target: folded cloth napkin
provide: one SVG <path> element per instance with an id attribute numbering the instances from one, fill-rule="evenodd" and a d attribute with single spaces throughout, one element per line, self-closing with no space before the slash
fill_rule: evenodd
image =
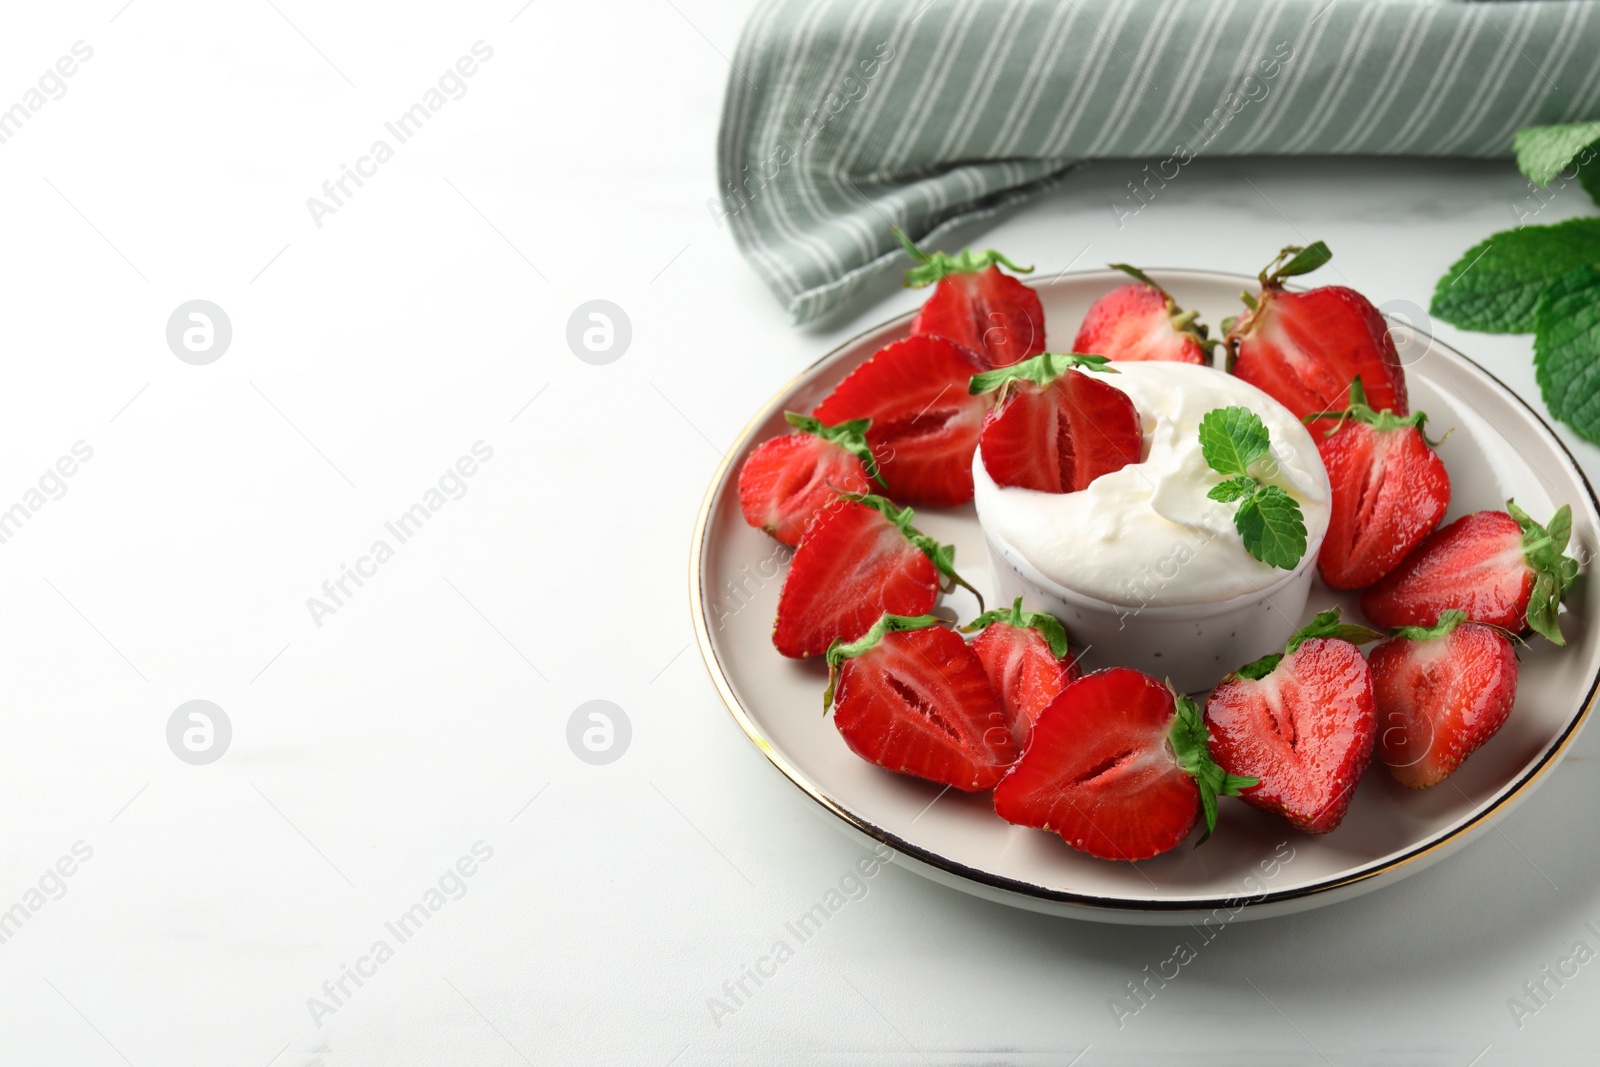
<path id="1" fill-rule="evenodd" d="M 1368 0 L 767 0 L 750 20 L 733 61 L 719 139 L 720 194 L 707 207 L 799 323 L 842 305 L 872 274 L 904 266 L 891 225 L 923 241 L 1041 193 L 1084 160 L 1115 157 L 1151 159 L 1111 211 L 1125 220 L 1197 156 L 1251 154 L 1506 155 L 1520 126 L 1580 121 L 1600 114 L 1600 4 L 1585 2 L 1372 2 Z"/>

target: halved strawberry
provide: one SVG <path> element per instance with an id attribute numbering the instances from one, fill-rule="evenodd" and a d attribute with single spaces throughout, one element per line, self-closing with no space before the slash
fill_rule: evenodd
<path id="1" fill-rule="evenodd" d="M 1374 648 L 1369 658 L 1379 723 L 1378 756 L 1398 782 L 1410 788 L 1428 788 L 1453 773 L 1466 757 L 1491 738 L 1509 717 L 1515 694 L 1519 665 L 1511 642 L 1500 629 L 1467 622 L 1465 611 L 1444 611 L 1436 627 L 1404 627 L 1392 638 Z"/>
<path id="2" fill-rule="evenodd" d="M 881 614 L 920 615 L 934 608 L 943 579 L 972 589 L 953 569 L 953 550 L 914 529 L 912 509 L 899 509 L 879 495 L 847 496 L 820 512 L 806 529 L 781 591 L 773 634 L 774 646 L 785 656 L 800 658 L 823 654 L 836 638 L 851 642 L 866 633 Z"/>
<path id="3" fill-rule="evenodd" d="M 784 416 L 797 432 L 765 441 L 747 457 L 739 473 L 739 499 L 747 524 L 764 530 L 782 543 L 796 546 L 814 513 L 836 500 L 839 493 L 870 493 L 869 477 L 877 478 L 877 469 L 864 435 L 871 420 L 851 420 L 829 427 L 814 417 L 787 411 Z"/>
<path id="4" fill-rule="evenodd" d="M 1032 273 L 993 249 L 980 253 L 968 249 L 953 257 L 942 252 L 924 253 L 902 232 L 896 229 L 896 236 L 919 265 L 905 274 L 906 287 L 918 288 L 932 284 L 936 288 L 912 323 L 912 335 L 932 335 L 949 339 L 979 354 L 989 367 L 1007 366 L 1045 350 L 1044 316 L 1039 296 L 1030 286 L 999 271 L 999 263 L 1018 273 Z"/>
<path id="5" fill-rule="evenodd" d="M 831 675 L 823 704 L 833 709 L 835 725 L 853 752 L 885 768 L 971 792 L 991 789 L 1017 757 L 1018 750 L 976 654 L 957 633 L 931 615 L 912 618 L 885 614 L 856 642 L 835 641 L 826 653 Z"/>
<path id="6" fill-rule="evenodd" d="M 1283 653 L 1273 653 L 1225 677 L 1211 692 L 1206 709 L 1215 760 L 1231 774 L 1255 776 L 1260 782 L 1239 795 L 1254 808 L 1282 815 L 1295 827 L 1307 833 L 1325 833 L 1335 828 L 1345 815 L 1360 777 L 1370 763 L 1376 736 L 1376 715 L 1370 670 L 1355 643 L 1380 636 L 1362 627 L 1341 625 L 1337 608 L 1319 614 L 1309 625 L 1292 636 Z"/>
<path id="7" fill-rule="evenodd" d="M 1076 367 L 1099 373 L 1115 373 L 1104 356 L 1045 353 L 1013 366 L 972 376 L 970 390 L 974 396 L 1000 389 L 1000 399 L 983 420 L 979 443 L 985 469 L 997 485 L 1027 488 L 1049 493 L 1066 493 L 1085 489 L 1095 478 L 1141 460 L 1142 432 L 1139 416 L 1127 394 Z"/>
<path id="8" fill-rule="evenodd" d="M 1260 297 L 1241 294 L 1249 311 L 1238 319 L 1224 321 L 1231 373 L 1264 390 L 1300 418 L 1342 409 L 1352 380 L 1362 378 L 1372 408 L 1404 415 L 1407 411 L 1407 392 L 1402 365 L 1382 314 L 1362 295 L 1345 287 L 1331 286 L 1293 293 L 1283 289 L 1283 279 L 1312 271 L 1332 258 L 1325 244 L 1319 241 L 1307 247 L 1288 246 L 1260 275 Z M 1336 423 L 1330 418 L 1307 423 L 1314 440 L 1320 440 Z"/>
<path id="9" fill-rule="evenodd" d="M 970 643 L 1006 713 L 1013 737 L 1020 744 L 1025 743 L 1032 724 L 1065 687 L 1080 675 L 1075 661 L 1070 658 L 1067 634 L 1058 619 L 1046 613 L 1022 611 L 1023 598 L 1018 596 L 1011 607 L 983 613 L 962 629 L 966 632 L 982 631 Z"/>
<path id="10" fill-rule="evenodd" d="M 1546 529 L 1509 500 L 1506 511 L 1481 511 L 1461 517 L 1432 534 L 1392 572 L 1361 595 L 1361 610 L 1375 623 L 1387 627 L 1436 625 L 1445 610 L 1462 608 L 1470 621 L 1498 626 L 1519 634 L 1530 627 L 1560 646 L 1565 643 L 1557 621 L 1561 600 L 1578 574 L 1579 564 L 1564 552 L 1571 533 L 1571 509 L 1564 505 L 1555 512 Z"/>
<path id="11" fill-rule="evenodd" d="M 1190 698 L 1175 695 L 1165 684 L 1130 668 L 1111 668 L 1083 676 L 1066 687 L 1036 721 L 1022 758 L 995 789 L 995 811 L 1009 822 L 1055 832 L 1074 848 L 1103 859 L 1138 861 L 1152 857 L 1183 842 L 1204 812 L 1207 837 L 1215 827 L 1217 794 L 1236 795 L 1255 780 L 1228 776 L 1211 758 L 1201 715 Z"/>
<path id="12" fill-rule="evenodd" d="M 1198 322 L 1198 312 L 1182 310 L 1171 296 L 1139 269 L 1125 264 L 1110 264 L 1114 268 L 1133 276 L 1137 281 L 1115 288 L 1092 303 L 1073 343 L 1073 352 L 1102 354 L 1119 361 L 1171 361 L 1207 365 L 1211 350 L 1218 342 L 1208 339 L 1208 327 Z"/>
<path id="13" fill-rule="evenodd" d="M 1435 527 L 1448 509 L 1451 483 L 1444 465 L 1423 433 L 1426 415 L 1420 412 L 1402 416 L 1369 407 L 1359 377 L 1350 386 L 1349 406 L 1340 417 L 1339 429 L 1317 443 L 1332 488 L 1329 527 L 1317 561 L 1322 579 L 1334 589 L 1354 589 L 1368 586 L 1393 570 Z"/>
<path id="14" fill-rule="evenodd" d="M 967 393 L 968 380 L 981 366 L 974 355 L 950 340 L 920 335 L 888 345 L 844 379 L 812 413 L 826 424 L 864 418 L 872 420 L 866 435 L 890 495 L 898 501 L 919 505 L 956 506 L 973 500 L 971 468 L 986 402 Z"/>

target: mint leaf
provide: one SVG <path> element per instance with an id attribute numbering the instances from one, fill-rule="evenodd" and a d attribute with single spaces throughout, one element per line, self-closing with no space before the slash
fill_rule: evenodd
<path id="1" fill-rule="evenodd" d="M 1297 502 L 1280 486 L 1263 486 L 1241 505 L 1235 516 L 1235 523 L 1247 551 L 1257 559 L 1272 566 L 1290 570 L 1297 566 L 1306 551 L 1307 535 L 1301 510 Z"/>
<path id="2" fill-rule="evenodd" d="M 1535 374 L 1543 397 L 1552 415 L 1563 421 L 1588 440 L 1600 442 L 1600 269 L 1585 265 L 1552 281 L 1541 295 L 1535 313 L 1537 332 L 1534 347 Z"/>
<path id="3" fill-rule="evenodd" d="M 1600 218 L 1586 216 L 1551 226 L 1536 226 L 1501 232 L 1469 250 L 1438 282 L 1429 313 L 1464 329 L 1495 333 L 1527 333 L 1536 329 L 1535 310 L 1542 292 L 1550 281 L 1584 266 L 1600 264 Z"/>
<path id="4" fill-rule="evenodd" d="M 1519 167 L 1529 180 L 1540 186 L 1545 186 L 1587 150 L 1600 142 L 1600 121 L 1575 124 L 1524 128 L 1515 135 L 1513 145 Z"/>
<path id="5" fill-rule="evenodd" d="M 1226 503 L 1241 499 L 1251 494 L 1256 490 L 1257 484 L 1254 479 L 1247 476 L 1238 475 L 1230 478 L 1213 487 L 1207 494 L 1208 498 L 1220 502 Z"/>
<path id="6" fill-rule="evenodd" d="M 1247 408 L 1237 406 L 1214 409 L 1203 417 L 1199 426 L 1199 436 L 1203 457 L 1212 469 L 1224 475 L 1247 475 L 1249 465 L 1266 454 L 1270 446 L 1269 433 L 1261 419 Z"/>

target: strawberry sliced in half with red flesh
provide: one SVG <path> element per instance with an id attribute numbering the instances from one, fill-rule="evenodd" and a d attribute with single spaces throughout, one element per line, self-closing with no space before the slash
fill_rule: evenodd
<path id="1" fill-rule="evenodd" d="M 1533 628 L 1557 645 L 1565 644 L 1558 621 L 1561 600 L 1578 574 L 1579 564 L 1564 552 L 1571 533 L 1571 509 L 1564 505 L 1555 512 L 1547 527 L 1541 526 L 1510 500 L 1505 511 L 1482 511 L 1464 516 L 1434 532 L 1392 572 L 1361 594 L 1361 608 L 1370 620 L 1384 627 L 1434 626 L 1451 607 L 1464 610 L 1469 621 L 1502 627 L 1516 634 Z"/>
<path id="2" fill-rule="evenodd" d="M 1113 268 L 1133 276 L 1137 281 L 1117 287 L 1095 301 L 1086 314 L 1073 345 L 1074 352 L 1102 354 L 1119 361 L 1168 361 L 1207 365 L 1217 341 L 1208 339 L 1209 328 L 1198 322 L 1198 312 L 1181 310 L 1172 296 L 1137 268 L 1124 264 L 1110 264 Z"/>
<path id="3" fill-rule="evenodd" d="M 1409 410 L 1403 368 L 1384 319 L 1372 303 L 1356 291 L 1332 285 L 1298 293 L 1283 289 L 1283 279 L 1312 271 L 1332 258 L 1327 246 L 1319 241 L 1307 247 L 1288 247 L 1260 274 L 1260 296 L 1241 295 L 1248 309 L 1239 319 L 1224 321 L 1231 373 L 1267 392 L 1299 417 L 1337 413 L 1344 405 L 1352 380 L 1362 378 L 1371 407 L 1404 415 Z M 1319 440 L 1336 425 L 1333 417 L 1308 422 L 1314 440 Z"/>
<path id="4" fill-rule="evenodd" d="M 829 427 L 814 417 L 787 411 L 784 416 L 797 432 L 765 441 L 747 457 L 739 473 L 739 500 L 748 525 L 763 529 L 784 544 L 797 546 L 812 516 L 837 499 L 840 493 L 870 493 L 869 478 L 877 478 L 878 472 L 865 436 L 871 420 L 851 420 Z"/>
<path id="5" fill-rule="evenodd" d="M 1448 509 L 1451 485 L 1445 466 L 1422 431 L 1427 415 L 1419 412 L 1401 416 L 1369 407 L 1359 378 L 1350 386 L 1350 399 L 1337 430 L 1317 443 L 1332 488 L 1329 527 L 1318 558 L 1319 574 L 1329 586 L 1339 589 L 1364 588 L 1388 574 L 1433 530 Z"/>
<path id="6" fill-rule="evenodd" d="M 992 788 L 1016 759 L 1019 751 L 976 654 L 960 636 L 932 615 L 910 618 L 885 614 L 859 641 L 834 643 L 827 654 L 831 680 L 823 702 L 832 707 L 835 724 L 852 752 L 889 770 L 975 793 Z"/>
<path id="7" fill-rule="evenodd" d="M 912 323 L 911 334 L 945 337 L 979 354 L 989 367 L 1008 366 L 1045 350 L 1044 316 L 1038 292 L 1025 283 L 1000 271 L 999 264 L 1019 273 L 1031 273 L 1033 267 L 1022 268 L 994 249 L 979 253 L 969 249 L 953 257 L 942 252 L 924 253 L 901 231 L 894 230 L 905 249 L 919 265 L 905 274 L 906 287 L 918 288 L 933 284 L 934 290 Z"/>
<path id="8" fill-rule="evenodd" d="M 1410 788 L 1425 788 L 1436 784 L 1455 771 L 1466 757 L 1495 735 L 1507 720 L 1514 701 L 1519 666 L 1512 643 L 1500 629 L 1467 622 L 1464 611 L 1445 611 L 1438 625 L 1430 628 L 1401 628 L 1396 636 L 1372 649 L 1369 659 L 1379 720 L 1378 756 L 1398 782 Z"/>
<path id="9" fill-rule="evenodd" d="M 1271 654 L 1228 675 L 1212 692 L 1205 707 L 1214 758 L 1230 774 L 1254 776 L 1260 784 L 1241 792 L 1241 798 L 1261 810 L 1282 815 L 1290 824 L 1307 833 L 1325 833 L 1335 828 L 1345 815 L 1359 780 L 1371 761 L 1376 735 L 1376 712 L 1370 671 L 1356 644 L 1381 636 L 1363 627 L 1341 624 L 1338 608 L 1320 614 L 1290 639 L 1284 652 Z"/>
<path id="10" fill-rule="evenodd" d="M 962 629 L 967 632 L 981 631 L 970 641 L 1004 710 L 1013 736 L 1019 745 L 1025 743 L 1030 729 L 1041 713 L 1080 673 L 1070 654 L 1066 630 L 1054 616 L 1041 612 L 1023 611 L 1023 598 L 1018 596 L 1010 608 L 983 613 Z"/>
<path id="11" fill-rule="evenodd" d="M 1204 814 L 1207 837 L 1215 827 L 1217 794 L 1234 795 L 1255 781 L 1228 776 L 1209 755 L 1204 724 L 1195 703 L 1153 678 L 1128 668 L 1111 668 L 1083 676 L 1066 687 L 1037 720 L 1021 759 L 995 790 L 995 811 L 1009 822 L 1057 833 L 1073 848 L 1103 859 L 1136 861 L 1150 858 L 1181 844 Z"/>
<path id="12" fill-rule="evenodd" d="M 975 396 L 1000 389 L 1000 399 L 984 418 L 979 439 L 984 468 L 997 485 L 1025 488 L 1050 493 L 1082 491 L 1098 477 L 1140 461 L 1143 441 L 1140 417 L 1126 394 L 1094 376 L 1099 373 L 1115 373 L 1104 356 L 1044 353 L 1017 365 L 973 376 L 969 389 Z"/>
<path id="13" fill-rule="evenodd" d="M 786 657 L 801 658 L 823 654 L 834 640 L 856 641 L 882 614 L 919 615 L 930 612 L 937 602 L 942 580 L 972 589 L 953 569 L 954 549 L 914 529 L 912 509 L 899 509 L 880 496 L 861 495 L 844 497 L 814 517 L 794 555 L 780 595 L 773 635 L 774 646 Z"/>
<path id="14" fill-rule="evenodd" d="M 987 402 L 968 393 L 970 376 L 982 368 L 975 356 L 954 342 L 936 337 L 914 337 L 886 346 L 844 379 L 812 413 L 828 425 L 861 418 L 872 420 L 866 435 L 890 495 L 903 503 L 936 506 L 958 506 L 973 499 L 971 467 Z"/>

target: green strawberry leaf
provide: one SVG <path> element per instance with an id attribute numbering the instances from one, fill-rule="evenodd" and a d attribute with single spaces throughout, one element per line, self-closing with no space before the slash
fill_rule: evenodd
<path id="1" fill-rule="evenodd" d="M 1574 124 L 1524 128 L 1514 136 L 1513 145 L 1519 167 L 1529 180 L 1542 187 L 1564 171 L 1576 160 L 1585 164 L 1589 159 L 1578 160 L 1580 156 L 1600 142 L 1600 121 Z"/>
<path id="2" fill-rule="evenodd" d="M 1169 731 L 1168 740 L 1180 768 L 1194 779 L 1200 792 L 1206 828 L 1196 847 L 1208 840 L 1216 825 L 1217 815 L 1217 796 L 1222 795 L 1239 795 L 1241 790 L 1258 785 L 1259 778 L 1229 775 L 1214 760 L 1209 751 L 1207 727 L 1195 702 L 1185 695 L 1175 694 L 1175 716 Z"/>
<path id="3" fill-rule="evenodd" d="M 1248 475 L 1248 466 L 1270 450 L 1269 432 L 1258 415 L 1246 408 L 1236 406 L 1213 409 L 1203 417 L 1199 426 L 1199 439 L 1203 457 L 1212 469 L 1224 475 Z"/>
<path id="4" fill-rule="evenodd" d="M 943 620 L 933 615 L 912 616 L 902 616 L 886 613 L 880 617 L 862 637 L 853 642 L 846 642 L 836 637 L 826 650 L 825 659 L 829 669 L 829 680 L 824 695 L 824 713 L 832 706 L 839 668 L 843 661 L 864 654 L 877 646 L 888 633 L 922 629 L 943 624 Z"/>
<path id="5" fill-rule="evenodd" d="M 1534 349 L 1536 377 L 1543 397 L 1552 415 L 1563 421 L 1588 440 L 1600 442 L 1600 269 L 1585 265 L 1551 281 L 1540 296 L 1535 313 L 1537 328 Z"/>
<path id="6" fill-rule="evenodd" d="M 1600 264 L 1600 217 L 1583 217 L 1550 226 L 1536 226 L 1501 232 L 1472 248 L 1439 280 L 1430 307 L 1431 314 L 1464 329 L 1495 333 L 1530 333 L 1537 327 L 1536 310 L 1541 295 L 1550 281 L 1584 266 Z"/>
<path id="7" fill-rule="evenodd" d="M 872 508 L 887 518 L 911 544 L 926 555 L 945 579 L 947 589 L 960 586 L 969 590 L 977 598 L 981 611 L 983 607 L 983 595 L 955 571 L 953 561 L 956 546 L 939 543 L 936 539 L 917 530 L 911 523 L 915 513 L 911 507 L 899 509 L 887 498 L 877 495 L 840 492 L 841 497 Z"/>
<path id="8" fill-rule="evenodd" d="M 1567 504 L 1558 508 L 1547 525 L 1541 526 L 1512 501 L 1507 500 L 1507 511 L 1521 526 L 1524 559 L 1535 574 L 1535 581 L 1526 615 L 1527 625 L 1560 647 L 1566 643 L 1559 626 L 1559 610 L 1562 599 L 1577 577 L 1580 564 L 1565 553 L 1571 530 L 1571 509 Z"/>
<path id="9" fill-rule="evenodd" d="M 967 248 L 954 257 L 942 252 L 926 253 L 919 249 L 902 230 L 895 226 L 893 232 L 907 252 L 920 265 L 906 272 L 904 284 L 908 287 L 918 288 L 933 284 L 952 274 L 975 273 L 1000 263 L 1018 273 L 1031 273 L 1034 268 L 1020 266 L 996 250 L 991 249 L 980 253 Z"/>
<path id="10" fill-rule="evenodd" d="M 1271 674 L 1285 656 L 1292 653 L 1308 640 L 1315 638 L 1335 638 L 1359 645 L 1383 637 L 1381 633 L 1366 627 L 1342 622 L 1340 608 L 1334 607 L 1321 612 L 1290 637 L 1283 652 L 1275 652 L 1245 665 L 1234 672 L 1236 676 L 1256 681 Z"/>
<path id="11" fill-rule="evenodd" d="M 1440 613 L 1435 625 L 1430 627 L 1418 626 L 1407 626 L 1399 627 L 1394 630 L 1394 636 L 1413 641 L 1427 641 L 1446 636 L 1467 619 L 1467 613 L 1459 609 L 1449 609 Z"/>
<path id="12" fill-rule="evenodd" d="M 871 418 L 866 418 L 843 421 L 830 427 L 824 424 L 813 416 L 785 410 L 785 419 L 798 431 L 813 435 L 837 445 L 860 459 L 868 476 L 886 488 L 865 435 L 871 424 Z"/>
<path id="13" fill-rule="evenodd" d="M 1041 387 L 1048 386 L 1074 368 L 1103 373 L 1119 373 L 1108 365 L 1111 358 L 1101 355 L 1046 352 L 1005 367 L 973 375 L 969 382 L 969 395 L 977 396 L 990 392 L 1017 381 L 1029 381 Z"/>
<path id="14" fill-rule="evenodd" d="M 1054 616 L 1047 613 L 1022 610 L 1023 597 L 1018 596 L 1010 608 L 993 610 L 981 614 L 959 630 L 964 633 L 972 633 L 980 631 L 993 623 L 1001 623 L 1020 629 L 1034 629 L 1044 637 L 1056 659 L 1065 659 L 1069 654 L 1069 639 L 1064 627 Z"/>
<path id="15" fill-rule="evenodd" d="M 1235 523 L 1246 549 L 1253 557 L 1272 566 L 1292 571 L 1304 556 L 1307 546 L 1307 534 L 1299 504 L 1281 487 L 1268 485 L 1260 488 L 1240 506 L 1235 515 Z"/>
<path id="16" fill-rule="evenodd" d="M 1284 279 L 1309 273 L 1328 263 L 1333 255 L 1326 244 L 1319 240 L 1307 246 L 1289 246 L 1280 251 L 1278 257 L 1261 272 L 1260 279 L 1263 287 L 1279 286 Z"/>
<path id="17" fill-rule="evenodd" d="M 1254 493 L 1258 483 L 1252 478 L 1242 475 L 1235 475 L 1214 486 L 1207 494 L 1208 498 L 1220 502 L 1227 503 L 1242 499 Z"/>

